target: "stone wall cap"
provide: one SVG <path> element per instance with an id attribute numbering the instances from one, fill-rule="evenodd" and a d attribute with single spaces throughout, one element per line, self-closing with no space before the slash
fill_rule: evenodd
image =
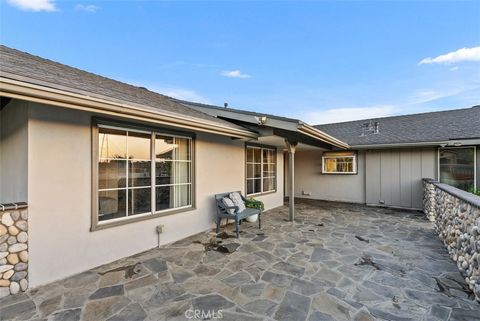
<path id="1" fill-rule="evenodd" d="M 28 204 L 25 202 L 15 202 L 13 203 L 0 203 L 0 212 L 5 211 L 14 210 L 23 209 L 28 207 Z"/>
<path id="2" fill-rule="evenodd" d="M 480 208 L 480 196 L 464 191 L 450 185 L 442 183 L 436 181 L 432 181 L 433 184 L 440 189 L 474 206 L 478 208 Z"/>

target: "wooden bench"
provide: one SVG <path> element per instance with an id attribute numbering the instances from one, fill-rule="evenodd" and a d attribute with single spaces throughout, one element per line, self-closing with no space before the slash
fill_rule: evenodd
<path id="1" fill-rule="evenodd" d="M 238 210 L 239 210 L 238 206 L 233 206 L 227 207 L 223 202 L 223 198 L 228 197 L 232 192 L 218 194 L 216 194 L 215 197 L 217 207 L 216 226 L 216 232 L 219 233 L 220 225 L 222 218 L 228 219 L 234 220 L 236 228 L 236 235 L 239 239 L 239 232 L 241 221 L 246 218 L 253 215 L 258 215 L 259 230 L 261 227 L 261 216 L 262 210 L 254 208 L 247 208 L 239 213 Z M 242 192 L 237 191 L 240 195 L 245 204 L 248 200 L 240 193 Z M 230 214 L 229 210 L 234 210 L 234 214 Z"/>

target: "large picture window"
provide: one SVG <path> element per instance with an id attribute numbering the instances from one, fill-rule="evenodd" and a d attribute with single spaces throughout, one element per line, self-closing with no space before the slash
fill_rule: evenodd
<path id="1" fill-rule="evenodd" d="M 276 179 L 277 175 L 276 170 L 276 149 L 254 146 L 246 146 L 246 194 L 251 195 L 276 191 Z"/>
<path id="2" fill-rule="evenodd" d="M 475 188 L 475 165 L 476 167 L 475 147 L 459 147 L 455 148 L 439 148 L 439 178 L 440 182 L 468 191 Z"/>
<path id="3" fill-rule="evenodd" d="M 99 223 L 137 216 L 142 216 L 165 212 L 172 209 L 187 208 L 192 206 L 192 138 L 163 134 L 152 131 L 145 131 L 126 129 L 110 126 L 98 125 L 98 214 L 97 219 Z"/>
<path id="4" fill-rule="evenodd" d="M 357 174 L 357 161 L 355 152 L 324 152 L 322 158 L 322 174 Z"/>

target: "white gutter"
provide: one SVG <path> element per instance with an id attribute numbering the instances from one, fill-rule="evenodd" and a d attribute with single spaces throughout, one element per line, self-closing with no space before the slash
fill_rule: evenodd
<path id="1" fill-rule="evenodd" d="M 349 149 L 350 147 L 348 144 L 324 132 L 319 130 L 312 126 L 305 123 L 301 122 L 298 127 L 298 131 L 308 136 L 321 140 L 339 148 L 344 149 Z"/>
<path id="2" fill-rule="evenodd" d="M 135 106 L 128 104 L 114 102 L 104 99 L 87 96 L 20 81 L 7 78 L 0 76 L 0 95 L 6 97 L 20 99 L 45 104 L 102 114 L 150 122 L 165 125 L 211 133 L 232 137 L 241 138 L 258 138 L 258 135 L 250 131 L 241 129 L 234 128 L 206 120 L 165 112 L 161 110 L 154 110 L 150 107 Z"/>
<path id="3" fill-rule="evenodd" d="M 381 144 L 359 145 L 352 145 L 351 148 L 358 149 L 374 149 L 383 148 L 408 147 L 431 146 L 454 147 L 469 145 L 480 145 L 480 139 L 461 139 L 457 140 L 438 141 L 428 142 L 421 142 L 403 143 Z"/>

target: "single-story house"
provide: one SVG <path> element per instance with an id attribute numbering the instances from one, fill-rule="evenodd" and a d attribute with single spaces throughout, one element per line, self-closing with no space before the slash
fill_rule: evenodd
<path id="1" fill-rule="evenodd" d="M 215 211 L 214 194 L 237 190 L 264 202 L 266 209 L 283 206 L 285 195 L 410 208 L 421 208 L 421 177 L 437 178 L 464 188 L 474 187 L 478 181 L 477 147 L 480 143 L 480 107 L 451 111 L 318 126 L 312 126 L 299 120 L 177 100 L 148 90 L 103 77 L 0 45 L 0 274 L 9 272 L 15 264 L 23 264 L 14 275 L 22 288 L 39 286 L 133 254 L 176 241 L 213 227 Z M 290 202 L 290 220 L 294 218 L 294 197 Z"/>
<path id="2" fill-rule="evenodd" d="M 480 147 L 480 105 L 469 108 L 409 115 L 379 118 L 313 126 L 318 129 L 349 144 L 348 150 L 330 149 L 320 144 L 310 144 L 298 149 L 295 154 L 294 173 L 294 194 L 296 198 L 306 198 L 412 209 L 422 209 L 422 178 L 432 178 L 467 191 L 480 188 Z M 189 107 L 242 126 L 247 127 L 255 123 L 255 119 L 266 117 L 267 124 L 290 123 L 302 123 L 301 121 L 288 118 L 183 101 L 178 101 Z M 287 174 L 289 159 L 286 155 L 284 162 Z M 285 133 L 274 127 L 275 132 L 280 135 Z M 286 196 L 290 195 L 287 187 Z"/>
<path id="3" fill-rule="evenodd" d="M 8 218 L 2 218 L 1 243 L 16 253 L 25 251 L 26 242 L 20 242 L 16 237 L 18 231 L 15 220 L 27 221 L 16 214 L 12 221 L 10 212 L 18 209 L 18 202 L 26 202 L 28 214 L 28 282 L 31 288 L 164 244 L 170 243 L 211 228 L 215 213 L 214 194 L 239 190 L 264 202 L 267 210 L 284 204 L 283 162 L 285 146 L 289 146 L 292 157 L 296 147 L 316 145 L 328 150 L 349 148 L 347 144 L 309 125 L 295 121 L 287 121 L 270 125 L 251 117 L 257 125 L 248 128 L 191 108 L 170 98 L 139 87 L 129 85 L 9 48 L 0 46 L 0 94 L 1 98 L 0 173 L 0 213 L 9 213 Z M 13 265 L 2 255 L 0 273 Z M 162 234 L 157 234 L 157 227 L 162 225 Z M 12 247 L 16 241 L 22 244 Z"/>

